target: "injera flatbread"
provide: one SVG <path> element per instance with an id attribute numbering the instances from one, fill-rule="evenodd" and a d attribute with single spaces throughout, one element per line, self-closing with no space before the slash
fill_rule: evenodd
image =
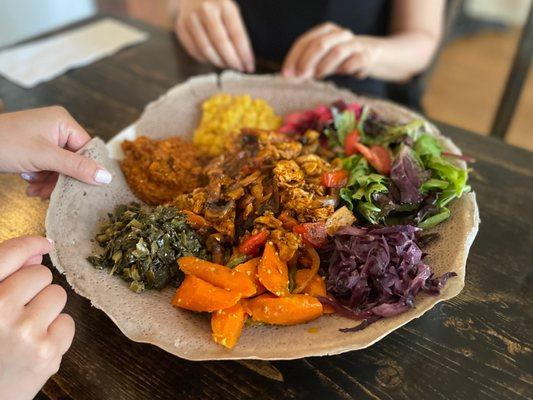
<path id="1" fill-rule="evenodd" d="M 56 268 L 65 275 L 69 283 L 77 293 L 90 299 L 94 306 L 104 311 L 116 324 L 126 336 L 135 341 L 151 343 L 175 355 L 192 360 L 249 359 L 290 359 L 312 356 L 336 354 L 367 347 L 413 319 L 419 317 L 439 302 L 456 296 L 464 286 L 465 266 L 469 249 L 478 230 L 479 217 L 474 193 L 468 194 L 451 204 L 452 217 L 437 228 L 441 238 L 429 247 L 427 262 L 438 276 L 450 270 L 459 274 L 450 280 L 438 298 L 421 294 L 416 299 L 416 307 L 398 316 L 381 320 L 358 333 L 340 333 L 339 329 L 353 326 L 357 323 L 334 315 L 327 315 L 306 324 L 288 327 L 262 326 L 245 327 L 237 346 L 230 351 L 212 342 L 209 317 L 174 308 L 169 304 L 174 290 L 152 291 L 136 294 L 129 290 L 127 284 L 119 278 L 95 268 L 85 260 L 93 249 L 92 239 L 102 219 L 118 205 L 135 199 L 124 179 L 117 161 L 109 158 L 105 144 L 96 137 L 81 152 L 105 166 L 113 175 L 113 182 L 107 186 L 90 186 L 64 176 L 60 177 L 51 199 L 46 221 L 47 236 L 56 242 L 51 258 Z M 158 100 L 150 104 L 136 124 L 137 133 L 155 138 L 177 135 L 189 137 L 200 120 L 201 102 L 213 94 L 222 91 L 237 94 L 247 94 L 267 100 L 279 115 L 342 99 L 371 105 L 379 114 L 393 121 L 406 122 L 420 116 L 404 108 L 385 101 L 365 98 L 325 83 L 303 83 L 274 76 L 247 76 L 235 73 L 225 73 L 219 76 L 213 74 L 194 78 L 172 89 Z M 442 137 L 435 127 L 428 122 L 427 129 L 441 140 L 448 150 L 459 154 L 459 149 L 449 140 Z"/>

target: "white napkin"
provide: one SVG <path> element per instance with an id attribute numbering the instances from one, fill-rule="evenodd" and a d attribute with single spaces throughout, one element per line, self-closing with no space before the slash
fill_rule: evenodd
<path id="1" fill-rule="evenodd" d="M 127 46 L 145 41 L 148 35 L 144 32 L 113 19 L 107 18 L 51 37 L 22 45 L 0 52 L 0 74 L 24 88 L 31 88 L 40 83 L 55 78 L 70 69 L 83 66 L 112 54 Z"/>

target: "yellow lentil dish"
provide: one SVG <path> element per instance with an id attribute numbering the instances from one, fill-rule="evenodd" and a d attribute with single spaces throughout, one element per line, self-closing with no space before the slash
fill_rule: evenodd
<path id="1" fill-rule="evenodd" d="M 204 102 L 202 106 L 202 116 L 200 124 L 194 133 L 193 143 L 203 151 L 212 156 L 216 156 L 222 153 L 226 144 L 239 134 L 242 128 L 247 128 L 269 130 L 276 130 L 281 125 L 281 118 L 275 114 L 273 110 L 265 100 L 261 99 L 253 99 L 248 95 L 241 95 L 239 96 L 221 93 L 213 96 Z"/>

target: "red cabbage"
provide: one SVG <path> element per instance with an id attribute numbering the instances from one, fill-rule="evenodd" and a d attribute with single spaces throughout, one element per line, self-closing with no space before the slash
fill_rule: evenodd
<path id="1" fill-rule="evenodd" d="M 424 255 L 419 240 L 421 229 L 411 225 L 397 225 L 388 227 L 367 228 L 354 226 L 341 228 L 328 248 L 324 249 L 323 268 L 325 273 L 328 293 L 335 299 L 320 299 L 323 303 L 332 305 L 339 314 L 354 319 L 365 319 L 363 327 L 381 318 L 397 315 L 414 307 L 414 300 L 418 293 L 423 292 L 437 296 L 449 277 L 457 275 L 453 273 L 447 273 L 440 277 L 435 277 L 430 268 L 423 260 Z M 363 328 L 359 326 L 345 331 L 356 331 Z"/>

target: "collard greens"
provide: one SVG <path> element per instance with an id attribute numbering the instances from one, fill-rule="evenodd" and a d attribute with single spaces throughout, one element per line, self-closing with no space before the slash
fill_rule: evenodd
<path id="1" fill-rule="evenodd" d="M 103 248 L 102 254 L 88 257 L 88 261 L 99 269 L 109 269 L 111 274 L 118 275 L 130 283 L 130 289 L 138 293 L 146 289 L 161 289 L 171 283 L 177 286 L 183 277 L 182 273 L 179 269 L 176 261 L 179 257 L 192 255 L 202 258 L 207 258 L 207 254 L 200 237 L 187 223 L 184 215 L 179 212 L 176 208 L 163 206 L 152 207 L 135 203 L 119 206 L 102 225 L 95 237 L 96 242 Z"/>

